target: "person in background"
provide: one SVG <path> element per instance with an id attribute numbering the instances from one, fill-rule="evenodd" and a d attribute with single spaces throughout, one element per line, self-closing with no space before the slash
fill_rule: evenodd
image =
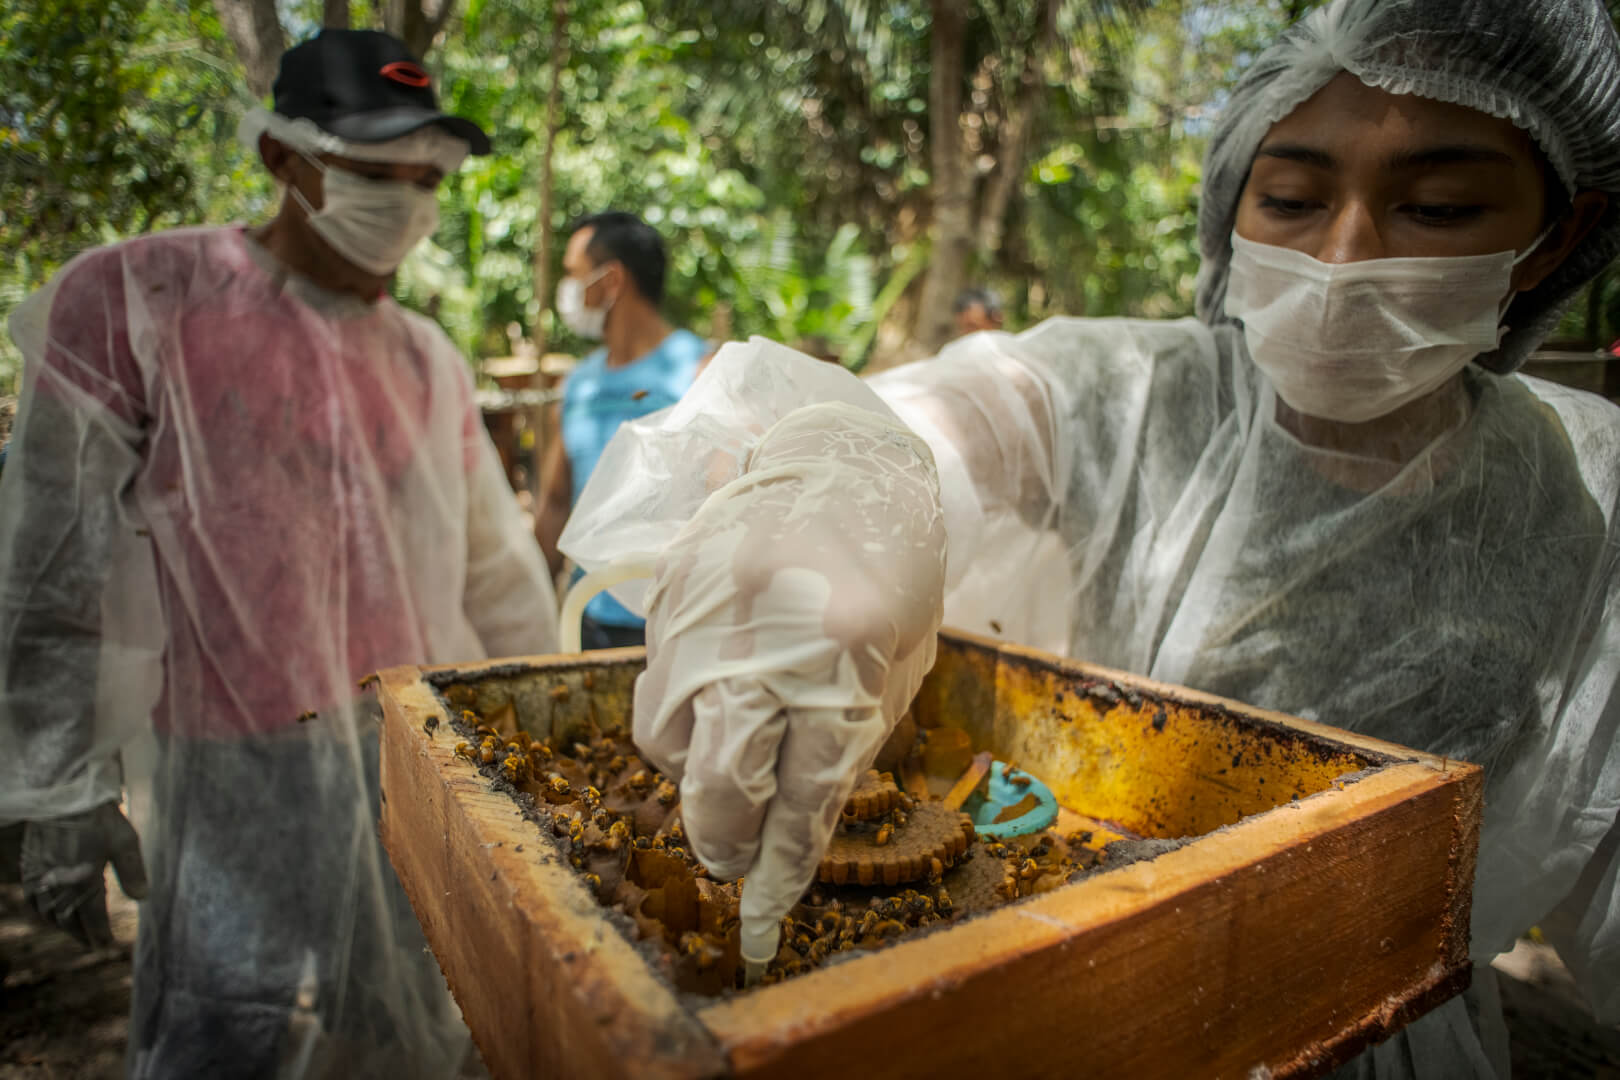
<path id="1" fill-rule="evenodd" d="M 603 450 L 621 424 L 672 405 L 691 385 L 710 349 L 694 332 L 672 328 L 661 313 L 667 270 L 666 250 L 657 232 L 634 214 L 612 210 L 580 218 L 571 227 L 555 301 L 559 318 L 577 336 L 603 342 L 568 375 L 558 410 L 559 437 L 552 443 L 542 467 L 542 492 L 535 533 L 554 576 L 563 570 L 558 539 Z M 644 642 L 644 622 L 604 592 L 587 605 L 581 640 L 587 650 L 637 645 Z"/>
<path id="2" fill-rule="evenodd" d="M 15 311 L 9 327 L 24 356 L 21 404 L 0 491 L 0 826 L 24 821 L 19 859 L 25 895 L 36 912 L 92 947 L 112 943 L 103 880 L 109 861 L 128 895 L 141 898 L 126 1071 L 132 1078 L 453 1077 L 467 1053 L 468 1035 L 378 838 L 378 706 L 357 684 L 383 667 L 554 651 L 556 614 L 551 582 L 482 425 L 467 363 L 438 326 L 389 299 L 394 268 L 437 225 L 437 186 L 471 153 L 488 153 L 488 137 L 472 122 L 440 112 L 427 74 L 401 41 L 380 32 L 329 30 L 285 53 L 274 88 L 274 111 L 252 110 L 239 130 L 285 193 L 269 224 L 163 231 L 85 253 Z M 141 835 L 119 809 L 125 791 Z"/>
<path id="3" fill-rule="evenodd" d="M 962 290 L 953 301 L 952 311 L 958 337 L 976 332 L 1002 329 L 1004 315 L 999 299 L 989 288 L 974 286 Z"/>

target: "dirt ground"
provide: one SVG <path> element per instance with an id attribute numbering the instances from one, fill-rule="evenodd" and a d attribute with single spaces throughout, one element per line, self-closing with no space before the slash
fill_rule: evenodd
<path id="1" fill-rule="evenodd" d="M 121 1075 L 130 991 L 130 948 L 136 929 L 136 909 L 109 878 L 110 916 L 120 947 L 86 954 L 67 935 L 41 927 L 26 915 L 18 886 L 0 884 L 0 966 L 6 968 L 0 990 L 0 1080 L 98 1080 Z M 1521 1080 L 1620 1080 L 1620 1028 L 1604 1028 L 1593 1022 L 1568 974 L 1551 949 L 1522 941 L 1519 948 L 1497 962 L 1511 1034 L 1515 1074 Z M 481 1074 L 473 1065 L 464 1076 Z"/>

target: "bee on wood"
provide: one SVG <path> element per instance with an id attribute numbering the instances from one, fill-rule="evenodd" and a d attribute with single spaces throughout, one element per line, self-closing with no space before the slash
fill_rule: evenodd
<path id="1" fill-rule="evenodd" d="M 892 815 L 892 822 L 895 828 L 904 828 L 908 823 L 908 815 L 902 810 L 896 809 Z"/>
<path id="2" fill-rule="evenodd" d="M 527 758 L 517 754 L 511 754 L 502 763 L 502 773 L 507 781 L 515 785 L 528 777 L 528 762 Z"/>
<path id="3" fill-rule="evenodd" d="M 602 887 L 602 881 L 599 875 L 593 872 L 589 872 L 584 875 L 585 881 L 593 891 L 600 891 Z"/>
<path id="4" fill-rule="evenodd" d="M 479 756 L 480 761 L 485 764 L 493 764 L 497 756 L 496 741 L 491 737 L 486 737 L 480 747 Z"/>
<path id="5" fill-rule="evenodd" d="M 549 787 L 552 793 L 559 797 L 566 797 L 570 795 L 572 790 L 571 786 L 567 780 L 559 776 L 554 776 L 549 781 Z"/>
<path id="6" fill-rule="evenodd" d="M 913 915 L 919 917 L 930 916 L 934 914 L 935 907 L 934 900 L 925 894 L 916 894 L 908 900 L 908 905 Z"/>
<path id="7" fill-rule="evenodd" d="M 874 927 L 874 934 L 879 937 L 888 937 L 897 936 L 904 933 L 907 928 L 904 923 L 896 919 L 891 918 L 882 920 Z"/>
<path id="8" fill-rule="evenodd" d="M 1034 858 L 1026 858 L 1019 867 L 1018 871 L 1018 875 L 1021 879 L 1026 880 L 1032 879 L 1040 873 L 1040 867 Z"/>
<path id="9" fill-rule="evenodd" d="M 639 770 L 628 778 L 627 783 L 629 787 L 639 790 L 644 790 L 651 787 L 653 783 L 652 777 L 644 770 Z"/>
<path id="10" fill-rule="evenodd" d="M 658 784 L 656 795 L 657 800 L 663 805 L 671 806 L 678 800 L 678 788 L 672 783 L 666 780 Z"/>
<path id="11" fill-rule="evenodd" d="M 947 890 L 941 887 L 934 902 L 936 910 L 942 915 L 948 916 L 954 911 L 954 904 Z"/>
<path id="12" fill-rule="evenodd" d="M 653 843 L 650 837 L 644 835 L 635 837 L 633 843 L 636 850 L 643 851 L 650 851 L 653 847 Z"/>
<path id="13" fill-rule="evenodd" d="M 875 845 L 880 846 L 886 846 L 892 837 L 894 829 L 893 825 L 886 823 L 879 828 L 874 838 Z"/>
<path id="14" fill-rule="evenodd" d="M 461 741 L 456 744 L 454 751 L 455 756 L 470 761 L 474 760 L 470 745 L 466 741 Z"/>

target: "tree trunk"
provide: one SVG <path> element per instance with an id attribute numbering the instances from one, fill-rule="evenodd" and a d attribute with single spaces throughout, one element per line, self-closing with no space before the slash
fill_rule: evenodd
<path id="1" fill-rule="evenodd" d="M 939 348 L 953 336 L 951 304 L 965 282 L 968 261 L 974 250 L 973 175 L 962 155 L 960 123 L 964 72 L 965 0 L 932 0 L 929 134 L 934 208 L 930 263 L 922 289 L 916 325 L 916 339 L 930 352 Z"/>
<path id="2" fill-rule="evenodd" d="M 255 98 L 261 99 L 270 94 L 278 68 L 280 56 L 285 49 L 285 36 L 277 15 L 275 0 L 214 0 L 222 27 L 231 41 L 245 71 L 249 89 Z"/>
<path id="3" fill-rule="evenodd" d="M 1056 42 L 1057 0 L 1045 0 L 1041 9 L 1041 22 L 1024 62 L 1018 91 L 1010 105 L 1004 123 L 996 170 L 990 180 L 981 211 L 978 243 L 980 262 L 986 266 L 992 265 L 1002 247 L 1009 207 L 1024 178 L 1024 163 L 1046 89 L 1043 69 L 1048 55 Z"/>
<path id="4" fill-rule="evenodd" d="M 350 29 L 350 13 L 348 0 L 324 0 L 322 26 L 327 29 Z"/>
<path id="5" fill-rule="evenodd" d="M 561 124 L 560 81 L 567 50 L 566 24 L 567 14 L 566 0 L 554 0 L 550 56 L 550 80 L 547 99 L 547 126 L 539 179 L 540 202 L 533 262 L 533 277 L 537 311 L 532 334 L 537 349 L 543 356 L 546 346 L 546 333 L 543 313 L 551 301 L 551 250 L 553 243 L 552 215 L 554 211 L 554 186 L 553 159 L 556 136 Z"/>
<path id="6" fill-rule="evenodd" d="M 408 48 L 419 58 L 425 58 L 439 32 L 443 28 L 454 8 L 455 0 L 382 0 L 383 26 L 390 33 L 404 41 Z"/>

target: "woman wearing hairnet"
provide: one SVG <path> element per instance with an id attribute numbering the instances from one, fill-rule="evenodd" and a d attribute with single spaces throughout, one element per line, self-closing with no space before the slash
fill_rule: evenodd
<path id="1" fill-rule="evenodd" d="M 637 741 L 682 778 L 690 837 L 716 872 L 746 872 L 744 956 L 769 956 L 775 919 L 807 884 L 855 768 L 867 762 L 932 661 L 931 635 L 939 620 L 1008 637 L 1484 765 L 1488 796 L 1473 903 L 1474 987 L 1346 1067 L 1364 1076 L 1506 1076 L 1507 1041 L 1488 961 L 1536 921 L 1561 931 L 1558 944 L 1601 1019 L 1620 1020 L 1620 907 L 1609 835 L 1620 803 L 1620 630 L 1616 571 L 1620 412 L 1600 399 L 1513 375 L 1576 291 L 1620 251 L 1620 47 L 1598 0 L 1339 0 L 1295 26 L 1249 70 L 1221 116 L 1205 169 L 1198 321 L 1052 320 L 1018 337 L 985 333 L 864 385 L 765 342 L 728 346 L 683 403 L 620 434 L 587 491 L 563 545 L 588 565 L 656 556 L 657 576 L 645 595 L 622 594 L 648 610 L 650 661 L 636 700 Z"/>

